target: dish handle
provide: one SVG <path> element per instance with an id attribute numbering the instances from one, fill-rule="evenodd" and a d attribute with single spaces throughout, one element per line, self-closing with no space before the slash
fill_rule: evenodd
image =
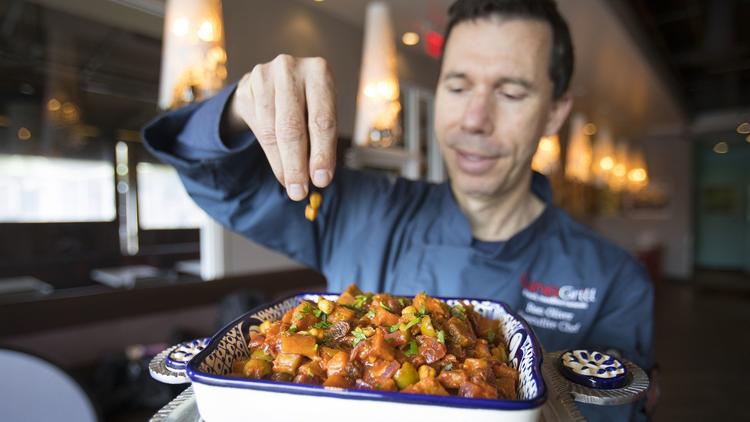
<path id="1" fill-rule="evenodd" d="M 210 338 L 206 337 L 184 342 L 165 349 L 154 357 L 149 364 L 149 370 L 151 377 L 158 381 L 169 384 L 181 384 L 190 383 L 190 379 L 185 372 L 188 362 L 200 352 L 208 345 Z"/>

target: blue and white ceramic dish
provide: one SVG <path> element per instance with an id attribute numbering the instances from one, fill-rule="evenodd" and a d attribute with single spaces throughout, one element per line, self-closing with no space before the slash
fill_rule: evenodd
<path id="1" fill-rule="evenodd" d="M 185 342 L 180 344 L 168 354 L 165 360 L 165 364 L 168 369 L 174 371 L 181 371 L 185 370 L 187 363 L 208 345 L 210 338 L 203 338 Z"/>
<path id="2" fill-rule="evenodd" d="M 620 388 L 626 384 L 628 372 L 626 367 L 621 361 L 614 357 L 601 352 L 588 350 L 569 350 L 561 353 L 559 362 L 560 370 L 565 377 L 574 382 L 587 387 L 598 389 L 613 389 Z"/>
<path id="3" fill-rule="evenodd" d="M 501 321 L 502 330 L 508 342 L 510 365 L 519 370 L 518 400 L 490 400 L 365 390 L 327 388 L 320 386 L 241 378 L 229 376 L 234 361 L 248 357 L 247 335 L 250 329 L 257 326 L 265 320 L 275 320 L 304 300 L 316 301 L 321 297 L 336 301 L 337 295 L 310 293 L 289 297 L 273 304 L 256 309 L 238 318 L 215 335 L 204 350 L 188 362 L 186 372 L 192 383 L 201 416 L 207 421 L 281 420 L 285 421 L 314 420 L 330 420 L 342 417 L 362 421 L 404 420 L 408 417 L 417 417 L 422 420 L 441 421 L 537 421 L 547 394 L 541 370 L 542 353 L 534 334 L 525 322 L 502 303 L 486 300 L 443 298 L 450 306 L 459 302 L 472 304 L 483 316 Z"/>

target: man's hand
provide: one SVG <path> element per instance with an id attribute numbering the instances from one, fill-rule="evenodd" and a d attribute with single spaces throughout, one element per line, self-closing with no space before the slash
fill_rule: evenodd
<path id="1" fill-rule="evenodd" d="M 244 124 L 253 132 L 265 153 L 275 176 L 286 189 L 290 198 L 299 202 L 307 196 L 309 179 L 318 187 L 323 188 L 331 182 L 336 162 L 336 121 L 334 84 L 327 62 L 321 58 L 295 58 L 288 55 L 280 55 L 268 63 L 257 65 L 241 79 L 231 101 L 229 110 L 222 125 L 229 125 L 228 131 L 236 132 L 247 128 L 238 127 Z"/>

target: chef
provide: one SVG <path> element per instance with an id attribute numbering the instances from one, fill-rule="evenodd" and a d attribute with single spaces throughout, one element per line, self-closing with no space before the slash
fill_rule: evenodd
<path id="1" fill-rule="evenodd" d="M 158 117 L 143 130 L 146 144 L 154 154 L 177 169 L 191 197 L 214 219 L 251 240 L 282 253 L 326 275 L 330 291 L 340 291 L 353 281 L 366 291 L 411 295 L 424 290 L 430 295 L 487 298 L 506 302 L 528 321 L 546 349 L 593 348 L 623 356 L 648 369 L 652 364 L 652 286 L 643 268 L 628 253 L 579 224 L 553 205 L 550 186 L 545 177 L 532 171 L 529 163 L 541 136 L 558 133 L 572 106 L 569 83 L 573 69 L 573 49 L 568 27 L 552 0 L 457 0 L 450 9 L 441 69 L 435 100 L 435 132 L 450 180 L 440 185 L 400 179 L 335 167 L 337 134 L 333 78 L 324 59 L 281 56 L 257 66 L 238 82 L 209 100 Z M 605 409 L 580 406 L 586 417 L 604 420 L 628 420 L 644 417 L 639 405 Z M 323 198 L 313 223 L 304 217 L 310 190 L 321 191 Z"/>

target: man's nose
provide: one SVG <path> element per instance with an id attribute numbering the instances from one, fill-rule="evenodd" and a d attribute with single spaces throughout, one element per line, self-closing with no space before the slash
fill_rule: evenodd
<path id="1" fill-rule="evenodd" d="M 491 133 L 494 129 L 493 114 L 493 104 L 489 95 L 485 93 L 481 92 L 473 95 L 469 101 L 462 116 L 461 129 L 469 133 L 486 135 Z"/>

